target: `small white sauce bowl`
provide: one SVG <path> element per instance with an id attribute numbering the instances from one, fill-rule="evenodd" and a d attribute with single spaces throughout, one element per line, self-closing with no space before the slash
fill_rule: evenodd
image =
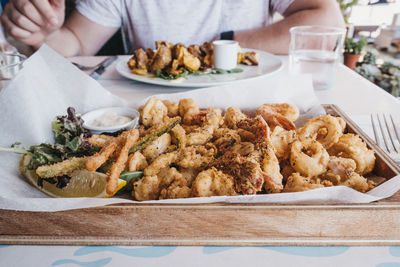
<path id="1" fill-rule="evenodd" d="M 214 52 L 214 67 L 217 69 L 231 70 L 237 67 L 238 41 L 228 40 L 218 40 L 213 42 Z"/>
<path id="2" fill-rule="evenodd" d="M 134 109 L 123 107 L 111 107 L 109 108 L 102 108 L 91 111 L 85 114 L 80 117 L 84 120 L 83 127 L 89 130 L 93 134 L 110 133 L 118 131 L 124 129 L 132 129 L 138 126 L 139 119 L 140 115 L 138 111 Z M 106 127 L 102 127 L 92 126 L 91 123 L 96 119 L 100 117 L 107 112 L 113 112 L 120 116 L 126 116 L 132 118 L 132 120 L 126 123 L 119 125 L 112 126 Z"/>

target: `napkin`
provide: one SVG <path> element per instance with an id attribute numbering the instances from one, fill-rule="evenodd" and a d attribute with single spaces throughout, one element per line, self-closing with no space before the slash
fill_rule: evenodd
<path id="1" fill-rule="evenodd" d="M 143 102 L 127 103 L 111 94 L 95 81 L 80 71 L 62 57 L 48 47 L 44 46 L 25 62 L 23 69 L 9 85 L 0 92 L 0 147 L 8 147 L 15 142 L 20 142 L 26 147 L 44 142 L 52 142 L 51 122 L 55 116 L 65 114 L 67 107 L 72 106 L 81 114 L 94 109 L 102 107 L 128 105 L 134 107 L 140 106 Z M 276 78 L 262 78 L 252 81 L 184 92 L 175 94 L 165 94 L 156 96 L 162 99 L 177 100 L 183 98 L 193 98 L 202 107 L 218 106 L 225 109 L 230 106 L 235 106 L 251 112 L 259 105 L 269 102 L 289 102 L 299 107 L 303 121 L 308 117 L 319 115 L 324 113 L 314 93 L 310 76 L 287 76 L 283 81 Z M 91 207 L 117 203 L 138 203 L 132 200 L 114 197 L 109 199 L 83 198 L 50 198 L 30 185 L 19 172 L 18 167 L 21 155 L 10 153 L 0 152 L 0 209 L 6 209 L 30 211 L 56 211 Z M 367 203 L 391 196 L 400 188 L 400 176 L 391 179 L 367 193 L 363 194 L 344 186 L 325 188 L 304 192 L 228 197 L 228 196 L 200 198 L 148 201 L 144 203 L 208 203 L 215 202 L 250 203 Z"/>

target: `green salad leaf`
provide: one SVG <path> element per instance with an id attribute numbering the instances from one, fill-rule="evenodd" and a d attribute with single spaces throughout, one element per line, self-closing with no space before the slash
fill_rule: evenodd
<path id="1" fill-rule="evenodd" d="M 44 143 L 32 146 L 28 149 L 21 147 L 19 143 L 15 143 L 9 148 L 0 148 L 0 151 L 6 151 L 23 154 L 31 153 L 32 157 L 27 167 L 33 170 L 40 166 L 59 162 L 71 157 L 79 157 L 93 155 L 98 149 L 89 143 L 90 132 L 83 128 L 83 121 L 79 115 L 75 111 L 72 107 L 68 107 L 66 116 L 57 116 L 52 123 L 52 129 L 54 136 L 54 144 L 50 144 Z"/>

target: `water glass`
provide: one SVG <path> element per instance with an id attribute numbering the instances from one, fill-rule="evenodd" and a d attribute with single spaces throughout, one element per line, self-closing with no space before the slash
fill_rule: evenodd
<path id="1" fill-rule="evenodd" d="M 23 63 L 26 58 L 27 57 L 23 55 L 16 52 L 0 52 L 0 89 L 4 87 L 8 84 L 10 80 L 12 80 L 19 71 L 23 67 Z"/>
<path id="2" fill-rule="evenodd" d="M 289 69 L 291 73 L 304 73 L 313 75 L 312 76 L 314 90 L 325 90 L 331 88 L 335 80 L 336 76 L 337 62 L 341 55 L 345 33 L 345 29 L 333 27 L 321 26 L 299 26 L 290 28 L 290 32 Z"/>

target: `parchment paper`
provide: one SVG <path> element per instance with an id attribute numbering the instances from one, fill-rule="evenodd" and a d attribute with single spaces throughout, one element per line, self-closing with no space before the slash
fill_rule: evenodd
<path id="1" fill-rule="evenodd" d="M 46 46 L 42 48 L 27 60 L 22 71 L 18 75 L 9 85 L 0 92 L 0 147 L 8 147 L 15 142 L 20 142 L 26 147 L 44 142 L 52 142 L 51 122 L 56 115 L 65 115 L 67 107 L 72 106 L 79 112 L 83 113 L 100 107 L 129 105 L 137 108 L 141 103 L 127 103 L 113 95 L 103 88 L 95 81 L 77 69 L 65 59 Z M 322 114 L 324 109 L 319 105 L 313 90 L 310 76 L 285 76 L 285 79 L 279 80 L 272 78 L 259 79 L 254 81 L 204 89 L 188 91 L 183 93 L 158 95 L 162 99 L 178 100 L 182 98 L 193 97 L 201 107 L 217 106 L 223 108 L 234 106 L 250 111 L 261 104 L 271 102 L 288 102 L 296 105 L 300 108 L 303 118 Z M 13 153 L 0 152 L 0 209 L 6 209 L 32 211 L 56 211 L 91 207 L 117 203 L 138 203 L 131 200 L 114 197 L 110 199 L 82 198 L 50 198 L 30 185 L 19 172 L 18 167 L 21 156 Z M 249 196 L 196 198 L 172 200 L 149 201 L 144 203 L 203 203 L 220 202 L 243 203 L 319 203 L 323 204 L 334 203 L 367 203 L 391 196 L 400 189 L 400 175 L 386 182 L 367 193 L 363 194 L 344 186 L 317 189 L 312 191 Z"/>

